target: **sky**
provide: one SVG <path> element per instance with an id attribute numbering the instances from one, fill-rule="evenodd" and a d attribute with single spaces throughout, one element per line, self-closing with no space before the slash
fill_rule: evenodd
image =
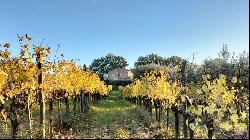
<path id="1" fill-rule="evenodd" d="M 60 45 L 59 52 L 64 53 L 65 57 L 69 59 L 81 59 L 77 63 L 82 65 L 86 63 L 87 67 L 94 59 L 104 56 L 108 53 L 123 56 L 129 63 L 128 69 L 132 67 L 139 56 L 143 56 L 152 53 L 165 57 L 176 55 L 186 59 L 194 53 L 196 53 L 194 62 L 199 64 L 205 59 L 209 57 L 213 58 L 218 56 L 218 53 L 224 44 L 227 44 L 229 51 L 237 53 L 244 51 L 249 51 L 249 0 L 1 0 L 0 17 L 0 45 L 8 42 L 12 45 L 11 52 L 16 54 L 19 48 L 17 34 L 29 34 L 32 38 L 32 44 L 40 44 L 44 37 L 44 44 L 49 45 L 54 53 L 59 43 Z"/>

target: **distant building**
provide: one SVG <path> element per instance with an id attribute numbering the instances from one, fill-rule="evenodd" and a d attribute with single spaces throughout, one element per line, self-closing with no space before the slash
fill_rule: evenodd
<path id="1" fill-rule="evenodd" d="M 119 68 L 112 70 L 108 72 L 108 78 L 106 79 L 110 80 L 132 80 L 133 78 L 133 72 L 132 74 L 131 70 L 130 70 Z M 105 77 L 106 78 L 106 74 Z"/>
<path id="2" fill-rule="evenodd" d="M 108 80 L 108 74 L 104 74 L 103 77 L 104 80 Z"/>

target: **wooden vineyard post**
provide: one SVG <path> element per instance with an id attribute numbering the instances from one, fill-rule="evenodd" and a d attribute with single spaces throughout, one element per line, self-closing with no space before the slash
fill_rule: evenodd
<path id="1" fill-rule="evenodd" d="M 77 99 L 77 95 L 75 95 L 73 99 L 73 110 L 75 114 L 76 112 L 76 105 Z"/>
<path id="2" fill-rule="evenodd" d="M 10 106 L 10 123 L 12 128 L 11 129 L 11 137 L 12 139 L 16 139 L 17 137 L 18 130 L 19 124 L 18 119 L 17 121 L 17 116 L 16 112 L 15 108 L 16 110 L 15 106 L 17 106 L 16 97 L 15 97 L 12 102 Z"/>
<path id="3" fill-rule="evenodd" d="M 40 108 L 40 124 L 42 131 L 42 138 L 45 138 L 45 96 L 42 89 L 43 79 L 42 64 L 42 62 L 40 62 L 41 56 L 41 55 L 39 52 L 37 55 L 37 59 L 35 60 L 37 60 L 38 76 L 38 86 L 39 84 L 38 91 L 39 98 Z"/>
<path id="4" fill-rule="evenodd" d="M 169 106 L 167 109 L 167 130 L 169 127 Z"/>
<path id="5" fill-rule="evenodd" d="M 186 60 L 184 60 L 182 64 L 181 73 L 181 82 L 184 87 L 186 86 L 185 79 L 185 74 Z M 187 123 L 186 125 L 187 118 L 185 114 L 183 114 L 183 129 L 184 139 L 186 139 L 188 134 L 187 133 Z M 187 100 L 185 97 L 185 101 L 183 106 L 184 112 L 186 112 L 187 106 Z M 184 95 L 186 95 L 186 91 L 184 91 Z"/>
<path id="6" fill-rule="evenodd" d="M 213 130 L 214 132 L 213 127 L 213 119 L 209 117 L 207 117 L 207 121 L 208 135 L 208 139 L 212 139 L 213 135 Z"/>
<path id="7" fill-rule="evenodd" d="M 28 90 L 28 94 L 27 105 L 28 113 L 29 127 L 29 131 L 31 134 L 32 128 L 32 119 L 31 106 L 31 102 L 30 104 L 31 100 L 31 98 L 30 100 L 31 96 L 30 93 L 31 95 L 30 90 Z M 32 134 L 31 137 L 32 139 Z"/>
<path id="8" fill-rule="evenodd" d="M 192 118 L 191 116 L 188 120 L 188 126 L 190 139 L 194 139 L 194 132 L 190 126 L 190 124 L 194 122 L 195 120 L 195 118 L 192 114 Z"/>
<path id="9" fill-rule="evenodd" d="M 49 102 L 49 135 L 51 139 L 52 137 L 53 131 L 52 127 L 53 129 L 52 124 L 52 117 L 53 103 L 53 99 L 54 98 L 50 97 Z"/>
<path id="10" fill-rule="evenodd" d="M 61 124 L 62 120 L 61 114 L 62 116 L 61 107 L 61 98 L 59 98 L 58 101 L 58 129 L 60 133 L 61 131 L 61 125 L 62 123 Z"/>
<path id="11" fill-rule="evenodd" d="M 69 102 L 68 97 L 65 97 L 65 101 L 66 111 L 66 115 L 70 114 L 69 113 Z"/>
<path id="12" fill-rule="evenodd" d="M 174 113 L 175 121 L 175 135 L 176 133 L 175 138 L 176 139 L 180 138 L 179 137 L 179 119 L 178 110 L 177 106 L 174 106 L 172 109 Z"/>

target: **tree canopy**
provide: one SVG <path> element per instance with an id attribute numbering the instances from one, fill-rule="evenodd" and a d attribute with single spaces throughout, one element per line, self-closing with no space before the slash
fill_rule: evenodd
<path id="1" fill-rule="evenodd" d="M 105 56 L 100 58 L 98 58 L 93 60 L 89 67 L 90 67 L 90 69 L 94 71 L 99 74 L 98 75 L 102 77 L 103 75 L 103 74 L 107 73 L 111 70 L 118 68 L 124 68 L 129 65 L 128 64 L 127 60 L 123 57 L 121 56 L 117 56 L 113 54 L 110 53 Z"/>
<path id="2" fill-rule="evenodd" d="M 144 56 L 140 56 L 137 60 L 134 65 L 135 65 L 135 68 L 141 66 L 143 66 L 149 64 L 164 65 L 165 63 L 165 58 L 158 55 L 159 54 L 152 54 L 154 53 Z"/>

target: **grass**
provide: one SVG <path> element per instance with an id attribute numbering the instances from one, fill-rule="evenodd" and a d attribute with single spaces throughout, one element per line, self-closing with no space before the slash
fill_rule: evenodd
<path id="1" fill-rule="evenodd" d="M 115 121 L 120 118 L 120 119 L 122 118 L 124 122 L 130 125 L 129 121 L 126 119 L 131 118 L 126 115 L 130 113 L 128 112 L 136 108 L 136 106 L 124 100 L 121 96 L 119 92 L 115 91 L 113 91 L 107 99 L 108 100 L 105 100 L 98 102 L 98 104 L 92 106 L 91 109 L 90 113 L 94 113 L 97 117 L 97 119 L 95 122 L 96 125 L 102 126 L 109 125 Z"/>
<path id="2" fill-rule="evenodd" d="M 87 119 L 83 120 L 83 122 L 79 128 L 83 128 L 85 130 L 90 130 L 88 131 L 81 131 L 80 134 L 81 136 L 78 138 L 131 138 L 132 134 L 132 129 L 136 127 L 140 126 L 144 127 L 144 119 L 141 119 L 139 114 L 137 113 L 139 112 L 143 113 L 146 111 L 141 111 L 141 108 L 135 105 L 130 103 L 122 98 L 121 94 L 117 91 L 112 91 L 108 98 L 106 100 L 100 101 L 96 104 L 93 104 L 90 109 L 90 110 L 86 115 Z"/>
<path id="3" fill-rule="evenodd" d="M 71 138 L 103 138 L 107 139 L 108 138 L 144 138 L 145 135 L 152 135 L 151 139 L 153 136 L 153 134 L 144 131 L 144 127 L 149 127 L 154 120 L 154 113 L 152 117 L 142 108 L 123 99 L 121 95 L 118 91 L 112 91 L 106 100 L 99 101 L 96 103 L 91 105 L 89 112 L 85 113 L 81 113 L 75 112 L 70 111 L 70 116 L 63 116 L 63 119 L 69 122 L 69 124 L 72 124 L 73 134 Z M 19 133 L 21 138 L 30 138 L 29 134 L 26 129 L 28 124 L 26 119 L 26 122 L 21 124 Z M 34 125 L 39 126 L 39 105 L 32 109 L 32 116 L 34 121 Z M 57 128 L 57 124 L 58 114 L 57 109 L 58 105 L 56 101 L 54 104 L 53 119 L 53 123 L 55 123 L 55 131 Z M 62 134 L 56 133 L 56 135 L 66 136 L 70 134 L 69 130 L 63 130 Z M 48 123 L 48 105 L 46 105 L 46 123 Z M 73 110 L 73 104 L 72 100 L 69 100 L 70 110 Z M 65 104 L 63 102 L 62 106 L 62 110 L 66 110 Z M 36 134 L 38 131 L 34 129 Z M 28 116 L 23 116 L 26 118 Z M 172 115 L 172 113 L 169 114 Z"/>

